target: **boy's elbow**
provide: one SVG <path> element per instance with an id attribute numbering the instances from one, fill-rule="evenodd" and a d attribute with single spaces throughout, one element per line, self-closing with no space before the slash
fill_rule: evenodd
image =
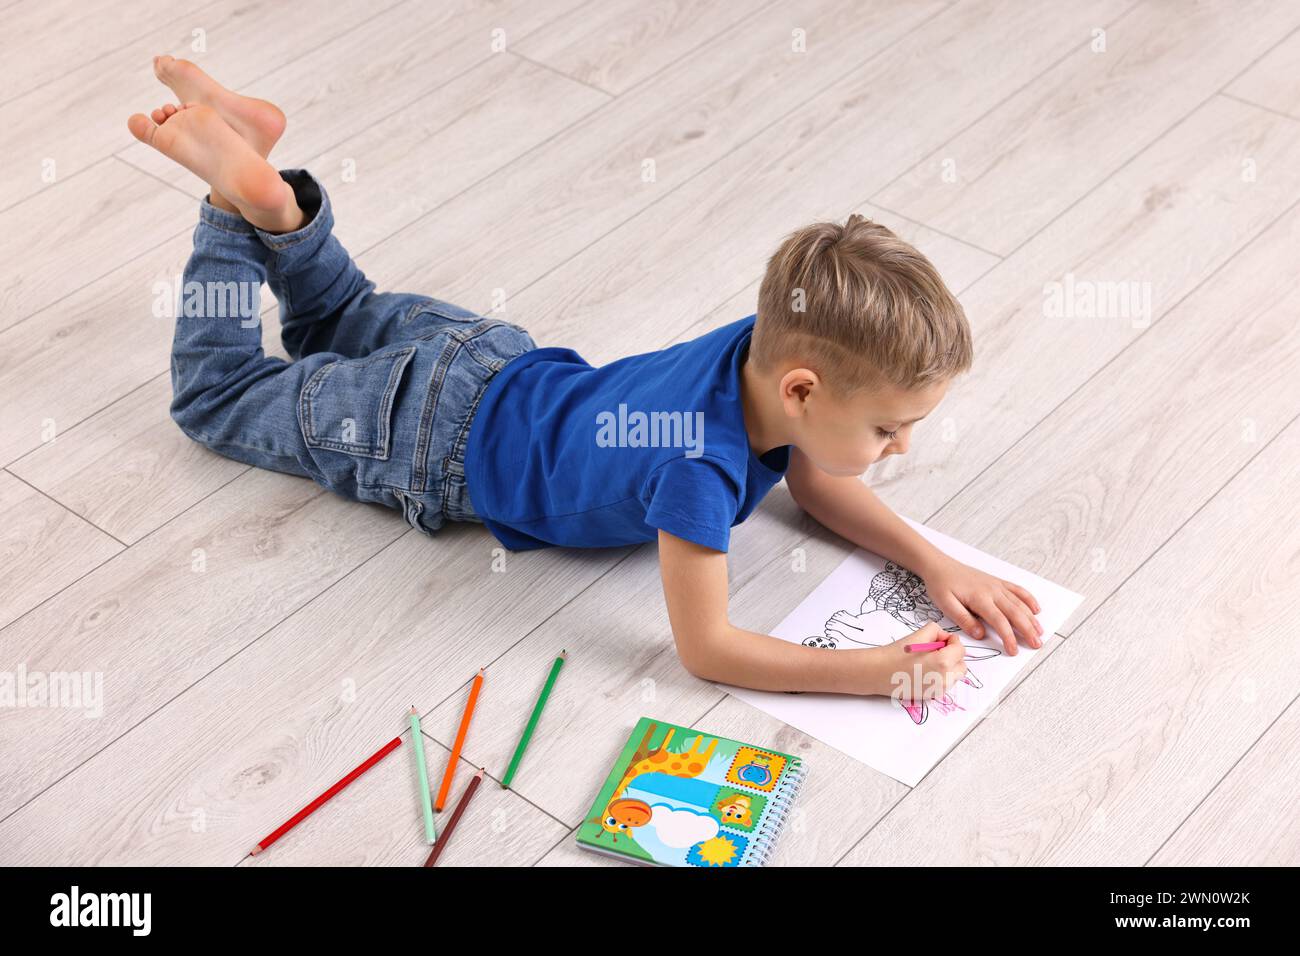
<path id="1" fill-rule="evenodd" d="M 711 667 L 707 661 L 693 653 L 683 653 L 679 648 L 679 660 L 688 673 L 698 679 L 708 681 L 713 680 Z"/>
<path id="2" fill-rule="evenodd" d="M 720 663 L 721 659 L 720 646 L 727 636 L 722 629 L 673 633 L 679 658 L 683 667 L 693 676 L 702 680 L 714 681 L 723 679 L 720 675 Z"/>

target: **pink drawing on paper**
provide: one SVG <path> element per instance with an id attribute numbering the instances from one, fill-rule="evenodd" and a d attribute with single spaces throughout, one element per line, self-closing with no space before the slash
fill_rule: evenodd
<path id="1" fill-rule="evenodd" d="M 961 630 L 931 601 L 921 577 L 893 562 L 887 562 L 883 570 L 872 577 L 866 597 L 857 613 L 844 610 L 836 611 L 827 622 L 823 634 L 806 638 L 802 642 L 805 646 L 835 649 L 844 641 L 867 646 L 879 647 L 906 637 L 918 629 L 932 622 L 937 623 L 947 632 L 954 633 Z M 915 725 L 924 724 L 929 714 L 929 703 L 944 716 L 962 708 L 946 693 L 929 701 L 898 701 Z M 989 659 L 1000 655 L 1001 651 L 995 647 L 966 645 L 965 661 L 969 662 Z M 969 668 L 962 682 L 976 689 L 984 686 Z"/>

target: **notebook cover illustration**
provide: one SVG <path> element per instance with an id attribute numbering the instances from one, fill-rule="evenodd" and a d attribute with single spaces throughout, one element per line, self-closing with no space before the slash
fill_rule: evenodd
<path id="1" fill-rule="evenodd" d="M 800 759 L 780 752 L 642 716 L 578 830 L 577 841 L 581 847 L 652 865 L 713 867 L 762 866 L 767 862 L 805 774 Z"/>

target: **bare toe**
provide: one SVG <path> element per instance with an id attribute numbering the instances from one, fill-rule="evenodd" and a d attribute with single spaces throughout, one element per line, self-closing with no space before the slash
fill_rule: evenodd
<path id="1" fill-rule="evenodd" d="M 285 120 L 283 112 L 269 102 L 239 94 L 227 89 L 192 62 L 167 55 L 154 57 L 154 71 L 157 78 L 171 89 L 181 102 L 190 105 L 200 104 L 211 108 L 262 156 L 266 157 L 284 132 Z"/>
<path id="2" fill-rule="evenodd" d="M 128 127 L 134 137 L 142 142 L 152 145 L 153 138 L 157 130 L 158 126 L 142 113 L 137 113 L 128 118 Z"/>
<path id="3" fill-rule="evenodd" d="M 155 57 L 154 64 L 155 77 L 174 91 L 180 99 L 187 101 L 201 99 L 209 89 L 218 85 L 202 69 L 192 62 L 167 55 Z"/>
<path id="4" fill-rule="evenodd" d="M 169 55 L 161 55 L 153 57 L 153 65 L 156 78 L 165 83 L 167 74 L 171 71 L 176 61 L 175 58 Z"/>

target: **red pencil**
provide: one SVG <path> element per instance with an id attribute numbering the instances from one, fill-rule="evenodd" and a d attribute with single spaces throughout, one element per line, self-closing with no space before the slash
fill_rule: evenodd
<path id="1" fill-rule="evenodd" d="M 453 830 L 482 780 L 485 770 L 481 767 L 466 789 L 454 810 L 446 826 L 438 838 L 431 852 L 425 862 L 423 867 L 432 867 L 448 841 Z"/>
<path id="2" fill-rule="evenodd" d="M 266 849 L 317 809 L 386 756 L 402 743 L 398 736 L 386 744 L 357 767 L 319 796 L 272 833 L 259 842 L 250 852 L 250 856 L 255 856 Z"/>

